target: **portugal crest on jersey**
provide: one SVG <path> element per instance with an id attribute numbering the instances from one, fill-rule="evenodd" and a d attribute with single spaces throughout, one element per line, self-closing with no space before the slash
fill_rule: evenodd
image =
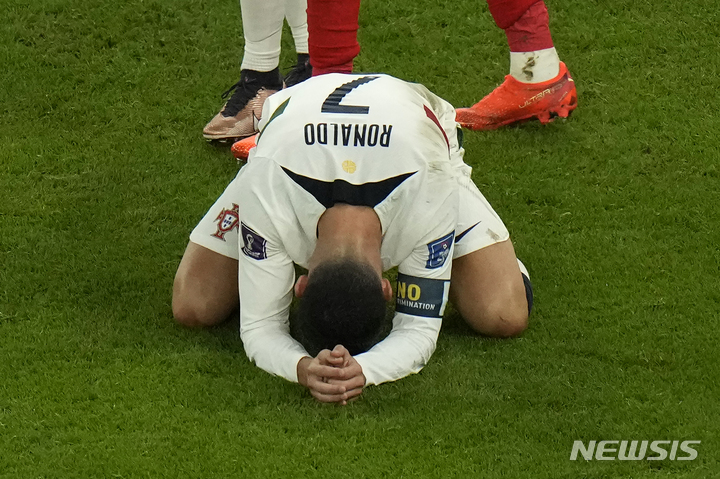
<path id="1" fill-rule="evenodd" d="M 239 229 L 239 206 L 233 203 L 232 209 L 223 209 L 216 219 L 218 223 L 216 232 L 210 236 L 218 238 L 225 241 L 224 235 L 234 229 Z"/>

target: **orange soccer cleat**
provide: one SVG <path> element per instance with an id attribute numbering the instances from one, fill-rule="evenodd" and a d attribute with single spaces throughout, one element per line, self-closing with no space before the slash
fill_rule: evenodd
<path id="1" fill-rule="evenodd" d="M 536 119 L 545 124 L 550 122 L 556 117 L 567 118 L 577 106 L 577 94 L 574 82 L 564 63 L 560 62 L 560 70 L 558 75 L 554 78 L 545 82 L 532 84 L 520 82 L 508 74 L 504 82 L 479 102 L 469 108 L 460 108 L 456 110 L 456 120 L 462 127 L 474 130 L 492 130 L 510 124 Z"/>
<path id="2" fill-rule="evenodd" d="M 247 161 L 249 154 L 250 150 L 256 146 L 256 140 L 258 135 L 256 133 L 255 135 L 245 138 L 234 143 L 231 148 L 231 151 L 234 157 L 239 161 Z"/>

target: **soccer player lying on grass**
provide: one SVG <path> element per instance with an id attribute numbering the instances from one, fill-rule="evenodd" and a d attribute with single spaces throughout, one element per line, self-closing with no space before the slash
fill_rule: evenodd
<path id="1" fill-rule="evenodd" d="M 178 269 L 173 290 L 173 312 L 177 321 L 188 326 L 211 326 L 224 320 L 240 306 L 240 335 L 249 358 L 265 371 L 305 385 L 319 401 L 343 403 L 361 393 L 364 386 L 396 380 L 422 369 L 434 351 L 449 292 L 461 315 L 476 332 L 495 337 L 516 336 L 526 328 L 532 295 L 529 280 L 517 260 L 505 226 L 472 181 L 458 140 L 454 107 L 420 85 L 407 83 L 389 76 L 329 74 L 313 78 L 269 97 L 264 106 L 259 139 L 248 161 L 191 234 L 189 244 Z M 393 292 L 382 272 L 398 265 L 396 312 L 390 334 L 381 341 L 386 304 Z M 290 332 L 289 311 L 294 292 L 300 298 L 294 339 Z M 294 262 L 309 270 L 295 281 Z"/>

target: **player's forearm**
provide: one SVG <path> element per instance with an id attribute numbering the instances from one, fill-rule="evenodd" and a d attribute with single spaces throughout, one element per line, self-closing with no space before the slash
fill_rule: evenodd
<path id="1" fill-rule="evenodd" d="M 262 369 L 271 374 L 280 376 L 292 382 L 298 382 L 298 362 L 304 357 L 308 356 L 303 347 L 291 337 L 289 333 L 282 325 L 270 324 L 265 327 L 240 332 L 248 358 Z"/>
<path id="2" fill-rule="evenodd" d="M 354 357 L 361 366 L 366 379 L 366 385 L 375 385 L 396 380 L 418 372 L 425 366 L 434 352 L 440 327 L 440 319 L 414 318 L 406 316 L 400 318 L 396 317 L 394 327 L 390 335 L 367 352 Z"/>

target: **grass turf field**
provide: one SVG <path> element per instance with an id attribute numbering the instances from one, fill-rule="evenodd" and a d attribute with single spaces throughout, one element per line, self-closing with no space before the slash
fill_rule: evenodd
<path id="1" fill-rule="evenodd" d="M 529 330 L 518 340 L 498 341 L 475 337 L 451 311 L 446 318 L 435 355 L 420 375 L 366 390 L 360 400 L 344 408 L 318 404 L 300 387 L 264 373 L 246 360 L 234 323 L 208 331 L 187 331 L 173 324 L 170 307 L 172 279 L 192 227 L 238 170 L 227 148 L 205 144 L 200 130 L 222 104 L 218 94 L 237 80 L 242 40 L 237 2 L 145 0 L 102 2 L 98 0 L 6 1 L 0 33 L 0 471 L 0 477 L 295 477 L 720 478 L 720 396 L 717 337 L 720 297 L 718 130 L 720 27 L 715 1 L 548 1 L 554 40 L 578 85 L 579 107 L 570 121 L 466 134 L 467 162 L 474 166 L 474 179 L 507 224 L 535 285 L 536 303 Z M 363 1 L 357 71 L 380 71 L 422 83 L 459 107 L 475 102 L 500 82 L 508 67 L 506 41 L 482 2 L 474 0 Z M 696 461 L 569 461 L 573 440 L 701 440 Z M 292 43 L 286 38 L 282 60 L 285 70 L 293 61 Z"/>

